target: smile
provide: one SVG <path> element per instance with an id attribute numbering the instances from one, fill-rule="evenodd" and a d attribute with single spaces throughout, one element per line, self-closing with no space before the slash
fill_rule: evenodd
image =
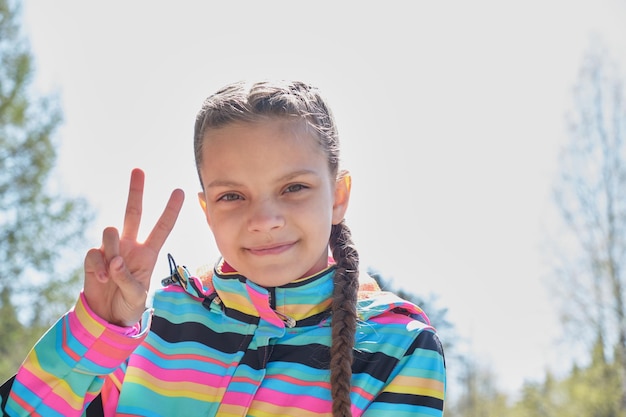
<path id="1" fill-rule="evenodd" d="M 293 247 L 295 243 L 290 242 L 288 243 L 282 243 L 269 246 L 257 247 L 247 249 L 251 254 L 256 255 L 262 256 L 267 255 L 274 255 L 282 253 Z"/>

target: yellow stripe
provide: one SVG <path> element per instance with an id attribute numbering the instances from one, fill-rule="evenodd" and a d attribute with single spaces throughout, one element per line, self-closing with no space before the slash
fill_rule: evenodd
<path id="1" fill-rule="evenodd" d="M 443 400 L 444 396 L 444 386 L 442 382 L 436 380 L 424 378 L 419 378 L 407 376 L 398 376 L 386 387 L 385 391 L 403 394 L 411 394 L 427 396 Z"/>
<path id="2" fill-rule="evenodd" d="M 292 304 L 280 306 L 277 309 L 280 313 L 285 314 L 297 320 L 301 320 L 308 317 L 322 312 L 327 310 L 333 301 L 330 299 L 326 302 L 314 305 L 310 304 Z"/>
<path id="3" fill-rule="evenodd" d="M 84 398 L 75 393 L 67 382 L 46 371 L 41 366 L 36 351 L 32 351 L 28 361 L 25 361 L 24 368 L 41 380 L 45 384 L 52 389 L 53 392 L 65 400 L 69 404 L 72 409 L 79 410 L 83 409 Z"/>
<path id="4" fill-rule="evenodd" d="M 254 415 L 258 417 L 272 417 L 290 415 L 288 416 L 309 417 L 315 417 L 332 416 L 332 411 L 322 414 L 295 407 L 279 407 L 276 405 L 271 403 L 258 401 L 253 401 L 250 408 L 250 411 L 254 411 Z"/>
<path id="5" fill-rule="evenodd" d="M 74 309 L 77 318 L 80 322 L 83 327 L 87 329 L 90 334 L 97 338 L 105 331 L 105 327 L 91 317 L 83 303 L 81 297 L 76 304 Z"/>
<path id="6" fill-rule="evenodd" d="M 247 411 L 245 407 L 239 405 L 225 404 L 221 404 L 216 414 L 222 417 L 240 417 L 246 415 L 246 411 L 250 412 L 253 409 L 248 409 Z"/>
<path id="7" fill-rule="evenodd" d="M 165 397 L 185 397 L 203 401 L 204 402 L 219 402 L 222 398 L 224 394 L 224 388 L 214 389 L 210 389 L 217 392 L 211 396 L 207 389 L 207 385 L 184 381 L 166 381 L 154 378 L 153 376 L 142 370 L 135 368 L 130 368 L 124 379 L 124 384 L 131 383 L 137 384 L 160 394 Z"/>
<path id="8" fill-rule="evenodd" d="M 259 314 L 255 308 L 248 298 L 242 295 L 234 293 L 223 294 L 227 297 L 222 299 L 223 304 L 224 303 L 226 307 L 238 310 L 243 313 L 253 316 L 258 316 Z"/>

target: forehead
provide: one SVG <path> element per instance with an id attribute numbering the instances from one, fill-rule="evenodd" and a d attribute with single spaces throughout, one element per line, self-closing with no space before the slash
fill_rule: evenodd
<path id="1" fill-rule="evenodd" d="M 317 134 L 304 120 L 299 120 L 283 118 L 265 118 L 258 121 L 232 123 L 222 127 L 206 130 L 203 140 L 203 153 L 201 170 L 206 174 L 223 176 L 229 173 L 235 176 L 235 171 L 239 172 L 254 173 L 259 176 L 269 174 L 281 175 L 281 171 L 308 169 L 318 171 L 330 171 L 326 155 L 320 144 Z"/>
<path id="2" fill-rule="evenodd" d="M 324 155 L 324 150 L 317 133 L 304 119 L 283 117 L 264 117 L 254 121 L 239 121 L 230 123 L 221 127 L 208 129 L 205 133 L 203 139 L 203 148 L 223 148 L 241 145 L 256 146 L 265 145 L 278 151 L 282 147 L 299 147 L 308 152 L 318 152 Z M 241 152 L 247 152 L 247 147 L 237 149 Z"/>

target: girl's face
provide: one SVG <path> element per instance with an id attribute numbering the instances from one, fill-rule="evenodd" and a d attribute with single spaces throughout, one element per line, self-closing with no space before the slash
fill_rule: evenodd
<path id="1" fill-rule="evenodd" d="M 278 118 L 270 118 L 256 123 L 234 123 L 218 129 L 209 129 L 204 138 L 203 161 L 200 172 L 204 186 L 203 192 L 199 193 L 200 202 L 221 254 L 228 263 L 240 273 L 257 284 L 267 287 L 279 286 L 316 273 L 328 266 L 328 245 L 331 227 L 343 219 L 348 203 L 350 191 L 350 178 L 346 175 L 337 180 L 330 172 L 326 156 L 312 133 L 308 131 L 305 123 Z"/>

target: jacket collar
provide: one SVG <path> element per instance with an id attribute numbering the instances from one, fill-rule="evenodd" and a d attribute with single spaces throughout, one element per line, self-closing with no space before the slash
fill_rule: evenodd
<path id="1" fill-rule="evenodd" d="M 329 315 L 332 299 L 335 265 L 333 260 L 329 258 L 329 266 L 315 275 L 302 278 L 283 286 L 267 288 L 256 284 L 243 276 L 236 271 L 221 258 L 211 272 L 201 277 L 193 277 L 185 267 L 177 266 L 170 254 L 171 276 L 162 281 L 163 285 L 177 284 L 193 297 L 211 303 L 216 300 L 226 308 L 252 318 L 262 319 L 280 327 L 316 324 Z M 359 277 L 359 290 L 357 308 L 359 319 L 365 321 L 392 311 L 399 312 L 429 325 L 430 321 L 422 309 L 414 304 L 400 298 L 394 294 L 381 290 L 375 280 L 362 271 Z"/>
<path id="2" fill-rule="evenodd" d="M 211 286 L 223 304 L 225 308 L 238 311 L 246 315 L 276 322 L 276 317 L 289 327 L 317 318 L 318 322 L 330 309 L 332 301 L 334 266 L 331 262 L 327 268 L 314 275 L 302 278 L 285 285 L 277 287 L 263 287 L 251 281 L 236 271 L 222 259 L 215 265 Z"/>

